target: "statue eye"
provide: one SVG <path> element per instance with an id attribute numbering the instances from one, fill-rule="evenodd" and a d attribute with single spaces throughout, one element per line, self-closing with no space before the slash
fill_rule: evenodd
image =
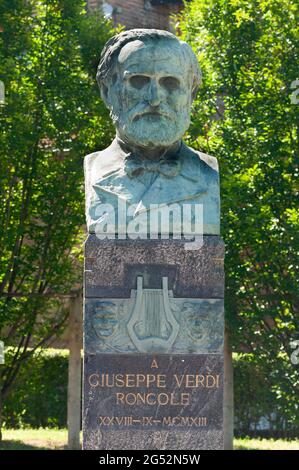
<path id="1" fill-rule="evenodd" d="M 150 82 L 150 78 L 146 76 L 142 75 L 135 75 L 130 78 L 130 82 L 131 86 L 137 89 L 140 89 Z"/>
<path id="2" fill-rule="evenodd" d="M 180 84 L 179 80 L 177 78 L 173 77 L 162 77 L 160 80 L 160 84 L 166 89 L 169 91 L 173 91 L 179 88 Z"/>

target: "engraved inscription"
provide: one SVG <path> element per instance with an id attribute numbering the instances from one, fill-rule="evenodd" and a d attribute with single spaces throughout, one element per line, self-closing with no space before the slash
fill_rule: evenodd
<path id="1" fill-rule="evenodd" d="M 195 417 L 189 416 L 185 417 L 179 416 L 166 416 L 161 419 L 157 419 L 153 416 L 144 416 L 138 420 L 132 416 L 116 416 L 112 417 L 108 416 L 99 416 L 99 427 L 107 427 L 115 425 L 123 426 L 127 427 L 134 426 L 134 424 L 142 424 L 142 426 L 146 426 L 150 427 L 158 424 L 162 426 L 162 427 L 175 426 L 202 427 L 207 426 L 207 417 Z"/>
<path id="2" fill-rule="evenodd" d="M 131 354 L 121 356 L 117 355 L 91 356 L 87 357 L 85 365 L 85 422 L 92 421 L 95 429 L 99 427 L 125 428 L 129 427 L 163 429 L 170 427 L 178 427 L 182 428 L 199 427 L 206 429 L 221 429 L 222 417 L 223 365 L 221 355 L 160 355 L 156 356 Z"/>

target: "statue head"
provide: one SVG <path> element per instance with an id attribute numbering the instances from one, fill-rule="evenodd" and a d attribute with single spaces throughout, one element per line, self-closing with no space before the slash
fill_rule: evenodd
<path id="1" fill-rule="evenodd" d="M 133 29 L 119 34 L 111 38 L 106 44 L 103 50 L 97 74 L 97 79 L 101 92 L 101 96 L 109 109 L 119 137 L 129 144 L 150 148 L 160 148 L 168 147 L 180 140 L 190 124 L 191 105 L 201 80 L 201 75 L 196 57 L 190 46 L 167 31 L 150 29 Z"/>

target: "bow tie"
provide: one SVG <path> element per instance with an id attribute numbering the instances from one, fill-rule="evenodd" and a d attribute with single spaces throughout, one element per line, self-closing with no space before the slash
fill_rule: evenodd
<path id="1" fill-rule="evenodd" d="M 181 163 L 178 158 L 166 159 L 160 159 L 159 161 L 145 160 L 141 160 L 131 156 L 126 159 L 125 166 L 125 170 L 129 177 L 135 177 L 140 175 L 146 172 L 157 172 L 167 177 L 174 177 L 178 175 L 180 171 L 181 167 Z"/>

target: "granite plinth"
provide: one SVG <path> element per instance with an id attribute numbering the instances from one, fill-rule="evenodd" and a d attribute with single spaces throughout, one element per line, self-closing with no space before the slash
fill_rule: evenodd
<path id="1" fill-rule="evenodd" d="M 155 356 L 135 354 L 123 355 L 87 355 L 84 364 L 84 404 L 83 421 L 84 449 L 222 449 L 223 443 L 223 398 L 223 355 L 155 355 Z"/>
<path id="2" fill-rule="evenodd" d="M 85 244 L 84 364 L 83 447 L 87 449 L 199 450 L 223 448 L 223 347 L 224 325 L 224 244 L 219 236 L 205 235 L 201 246 L 187 249 L 185 240 L 101 240 L 90 234 Z M 154 380 L 148 384 L 141 382 L 149 377 Z M 118 384 L 111 382 L 112 377 L 118 377 Z M 162 378 L 160 383 L 154 382 L 159 374 Z M 124 376 L 129 377 L 129 383 L 124 382 Z M 139 383 L 134 382 L 139 376 Z"/>
<path id="3" fill-rule="evenodd" d="M 186 249 L 186 245 L 193 243 L 180 240 L 100 240 L 94 235 L 89 235 L 85 243 L 85 297 L 108 298 L 130 298 L 131 290 L 136 288 L 136 280 L 138 276 L 143 276 L 144 288 L 160 288 L 162 276 L 168 276 L 168 288 L 172 290 L 174 297 L 187 298 L 224 298 L 224 244 L 220 236 L 203 235 L 203 245 L 196 249 Z"/>
<path id="4" fill-rule="evenodd" d="M 102 450 L 223 450 L 223 432 L 215 430 L 209 431 L 197 430 L 181 431 L 177 430 L 163 431 L 151 431 L 131 430 L 127 431 L 121 430 L 102 430 L 98 429 L 85 435 L 84 445 L 84 449 L 89 450 L 93 450 L 97 449 Z"/>

